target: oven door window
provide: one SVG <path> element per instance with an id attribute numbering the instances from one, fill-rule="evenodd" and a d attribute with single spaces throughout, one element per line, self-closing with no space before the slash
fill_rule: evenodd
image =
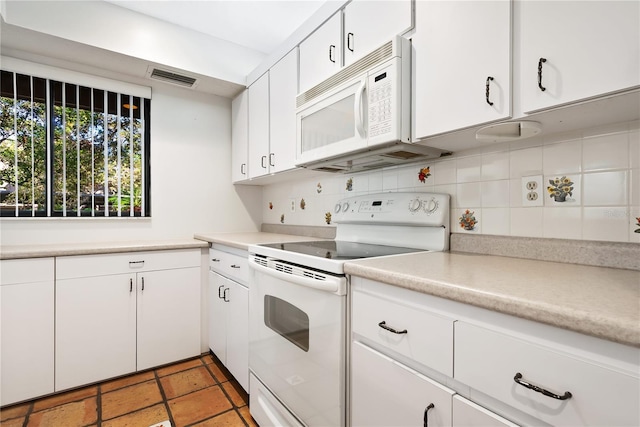
<path id="1" fill-rule="evenodd" d="M 270 295 L 265 295 L 264 300 L 264 322 L 266 326 L 304 351 L 309 352 L 309 318 L 307 314 L 295 306 L 284 300 Z"/>

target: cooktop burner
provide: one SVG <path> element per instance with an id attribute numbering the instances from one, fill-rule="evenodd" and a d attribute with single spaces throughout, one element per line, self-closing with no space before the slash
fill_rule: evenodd
<path id="1" fill-rule="evenodd" d="M 261 244 L 260 246 L 311 256 L 335 260 L 347 260 L 382 256 L 424 251 L 424 249 L 369 244 L 345 241 L 327 240 L 311 241 L 268 244 Z"/>

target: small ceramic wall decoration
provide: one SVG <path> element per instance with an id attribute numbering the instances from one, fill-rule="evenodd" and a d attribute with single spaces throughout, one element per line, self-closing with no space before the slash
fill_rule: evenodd
<path id="1" fill-rule="evenodd" d="M 271 202 L 269 202 L 268 206 L 271 211 L 273 208 L 273 203 Z"/>
<path id="2" fill-rule="evenodd" d="M 569 177 L 563 176 L 564 177 L 552 179 L 554 180 L 548 180 L 551 185 L 547 187 L 548 192 L 550 197 L 554 199 L 557 202 L 565 202 L 567 196 L 571 196 L 574 189 L 574 184 Z"/>
<path id="3" fill-rule="evenodd" d="M 321 183 L 318 182 L 316 189 L 316 190 L 318 194 L 322 192 L 322 187 Z"/>
<path id="4" fill-rule="evenodd" d="M 284 223 L 285 215 L 283 214 L 281 214 L 280 218 L 280 222 L 283 223 Z"/>
<path id="5" fill-rule="evenodd" d="M 463 215 L 459 218 L 459 221 L 460 227 L 466 230 L 473 230 L 478 222 L 475 217 L 474 214 L 476 212 L 467 209 Z"/>
<path id="6" fill-rule="evenodd" d="M 306 206 L 306 203 L 303 197 L 300 202 L 300 207 L 303 211 L 304 210 Z"/>
<path id="7" fill-rule="evenodd" d="M 430 175 L 431 177 L 430 171 L 430 167 L 426 167 L 421 169 L 420 170 L 418 176 L 419 181 L 423 183 L 425 183 L 425 181 Z"/>
<path id="8" fill-rule="evenodd" d="M 640 233 L 640 221 L 640 217 L 637 217 L 636 220 L 637 224 L 636 225 L 638 228 L 633 231 L 636 233 Z"/>
<path id="9" fill-rule="evenodd" d="M 346 182 L 346 190 L 348 191 L 352 191 L 353 187 L 353 178 L 349 178 Z"/>
<path id="10" fill-rule="evenodd" d="M 325 215 L 325 220 L 326 224 L 331 224 L 331 222 L 332 214 L 330 212 L 326 212 Z"/>

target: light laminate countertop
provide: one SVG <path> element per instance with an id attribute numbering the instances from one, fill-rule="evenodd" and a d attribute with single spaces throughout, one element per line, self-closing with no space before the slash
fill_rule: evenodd
<path id="1" fill-rule="evenodd" d="M 199 248 L 206 248 L 210 245 L 202 240 L 186 239 L 147 240 L 127 241 L 51 244 L 25 245 L 4 245 L 0 246 L 0 259 L 40 258 L 46 257 L 99 254 L 132 252 L 166 250 Z"/>
<path id="2" fill-rule="evenodd" d="M 305 241 L 324 240 L 314 237 L 293 235 L 287 234 L 259 232 L 231 232 L 227 233 L 203 233 L 195 234 L 195 238 L 206 241 L 210 243 L 215 243 L 243 250 L 248 250 L 248 245 L 270 243 L 281 243 Z"/>
<path id="3" fill-rule="evenodd" d="M 484 308 L 548 324 L 570 330 L 640 348 L 640 271 L 589 266 L 465 253 L 437 252 L 420 253 L 346 262 L 344 268 L 346 273 Z"/>

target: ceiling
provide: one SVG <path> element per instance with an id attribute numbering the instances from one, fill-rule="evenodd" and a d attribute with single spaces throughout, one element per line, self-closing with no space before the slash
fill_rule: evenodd
<path id="1" fill-rule="evenodd" d="M 104 0 L 113 4 L 159 19 L 222 39 L 227 40 L 262 53 L 266 56 L 271 53 L 324 4 L 326 0 L 178 0 Z"/>

